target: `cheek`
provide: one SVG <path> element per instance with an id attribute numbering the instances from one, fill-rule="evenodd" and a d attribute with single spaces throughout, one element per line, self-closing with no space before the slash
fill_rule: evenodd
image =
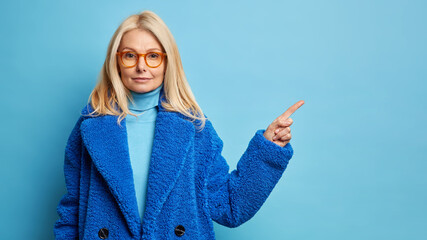
<path id="1" fill-rule="evenodd" d="M 122 80 L 129 78 L 130 78 L 131 75 L 131 71 L 133 70 L 126 68 L 121 68 L 121 76 Z"/>
<path id="2" fill-rule="evenodd" d="M 157 69 L 155 69 L 154 73 L 156 77 L 163 77 L 165 71 L 164 67 L 160 67 Z"/>

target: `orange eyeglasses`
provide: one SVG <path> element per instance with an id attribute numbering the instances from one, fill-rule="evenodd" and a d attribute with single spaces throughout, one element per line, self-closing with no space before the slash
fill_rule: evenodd
<path id="1" fill-rule="evenodd" d="M 124 51 L 122 52 L 117 52 L 116 55 L 120 57 L 121 62 L 124 67 L 129 68 L 133 67 L 137 65 L 140 57 L 144 57 L 145 62 L 148 67 L 152 68 L 156 68 L 160 66 L 167 54 L 166 53 L 158 52 L 149 52 L 145 54 L 141 54 L 134 51 Z"/>

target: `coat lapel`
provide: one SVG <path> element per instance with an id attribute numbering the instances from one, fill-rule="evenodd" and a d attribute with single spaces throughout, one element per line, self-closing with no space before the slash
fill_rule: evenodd
<path id="1" fill-rule="evenodd" d="M 140 234 L 142 221 L 139 216 L 135 193 L 132 168 L 129 155 L 126 125 L 126 119 L 123 119 L 120 127 L 117 123 L 118 116 L 106 115 L 105 116 L 91 117 L 82 122 L 81 129 L 83 140 L 95 166 L 107 183 L 111 192 L 118 204 L 127 222 L 129 229 L 134 236 Z M 158 105 L 159 111 L 156 118 L 155 131 L 152 153 L 150 162 L 145 213 L 144 214 L 144 221 L 149 227 L 155 220 L 174 185 L 184 165 L 190 145 L 194 137 L 194 128 L 193 123 L 179 116 L 179 113 L 165 111 L 160 102 L 163 96 L 162 90 Z M 89 103 L 87 109 L 92 110 Z"/>

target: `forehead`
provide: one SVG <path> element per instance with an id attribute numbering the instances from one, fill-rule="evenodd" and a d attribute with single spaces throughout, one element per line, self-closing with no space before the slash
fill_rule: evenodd
<path id="1" fill-rule="evenodd" d="M 137 51 L 143 51 L 147 49 L 157 48 L 161 50 L 162 49 L 161 45 L 156 38 L 152 33 L 146 30 L 138 29 L 134 29 L 125 33 L 122 38 L 120 43 L 119 50 L 120 50 L 127 47 L 133 49 Z"/>

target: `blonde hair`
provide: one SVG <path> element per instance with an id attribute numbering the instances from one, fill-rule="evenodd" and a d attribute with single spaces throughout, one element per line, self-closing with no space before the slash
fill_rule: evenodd
<path id="1" fill-rule="evenodd" d="M 163 82 L 164 96 L 167 100 L 160 102 L 166 111 L 178 112 L 190 118 L 192 122 L 199 120 L 201 121 L 200 126 L 202 130 L 207 118 L 197 103 L 186 78 L 177 45 L 171 32 L 161 18 L 153 12 L 147 10 L 137 14 L 132 15 L 123 21 L 113 35 L 108 46 L 106 58 L 99 76 L 98 82 L 91 93 L 88 101 L 94 110 L 88 115 L 97 114 L 94 116 L 105 115 L 118 115 L 119 117 L 117 121 L 118 125 L 125 118 L 127 114 L 135 115 L 129 111 L 127 98 L 133 99 L 131 93 L 124 85 L 119 74 L 116 54 L 122 38 L 125 33 L 131 30 L 136 29 L 147 30 L 155 36 L 163 48 L 167 55 L 163 64 L 166 64 L 165 74 Z"/>

